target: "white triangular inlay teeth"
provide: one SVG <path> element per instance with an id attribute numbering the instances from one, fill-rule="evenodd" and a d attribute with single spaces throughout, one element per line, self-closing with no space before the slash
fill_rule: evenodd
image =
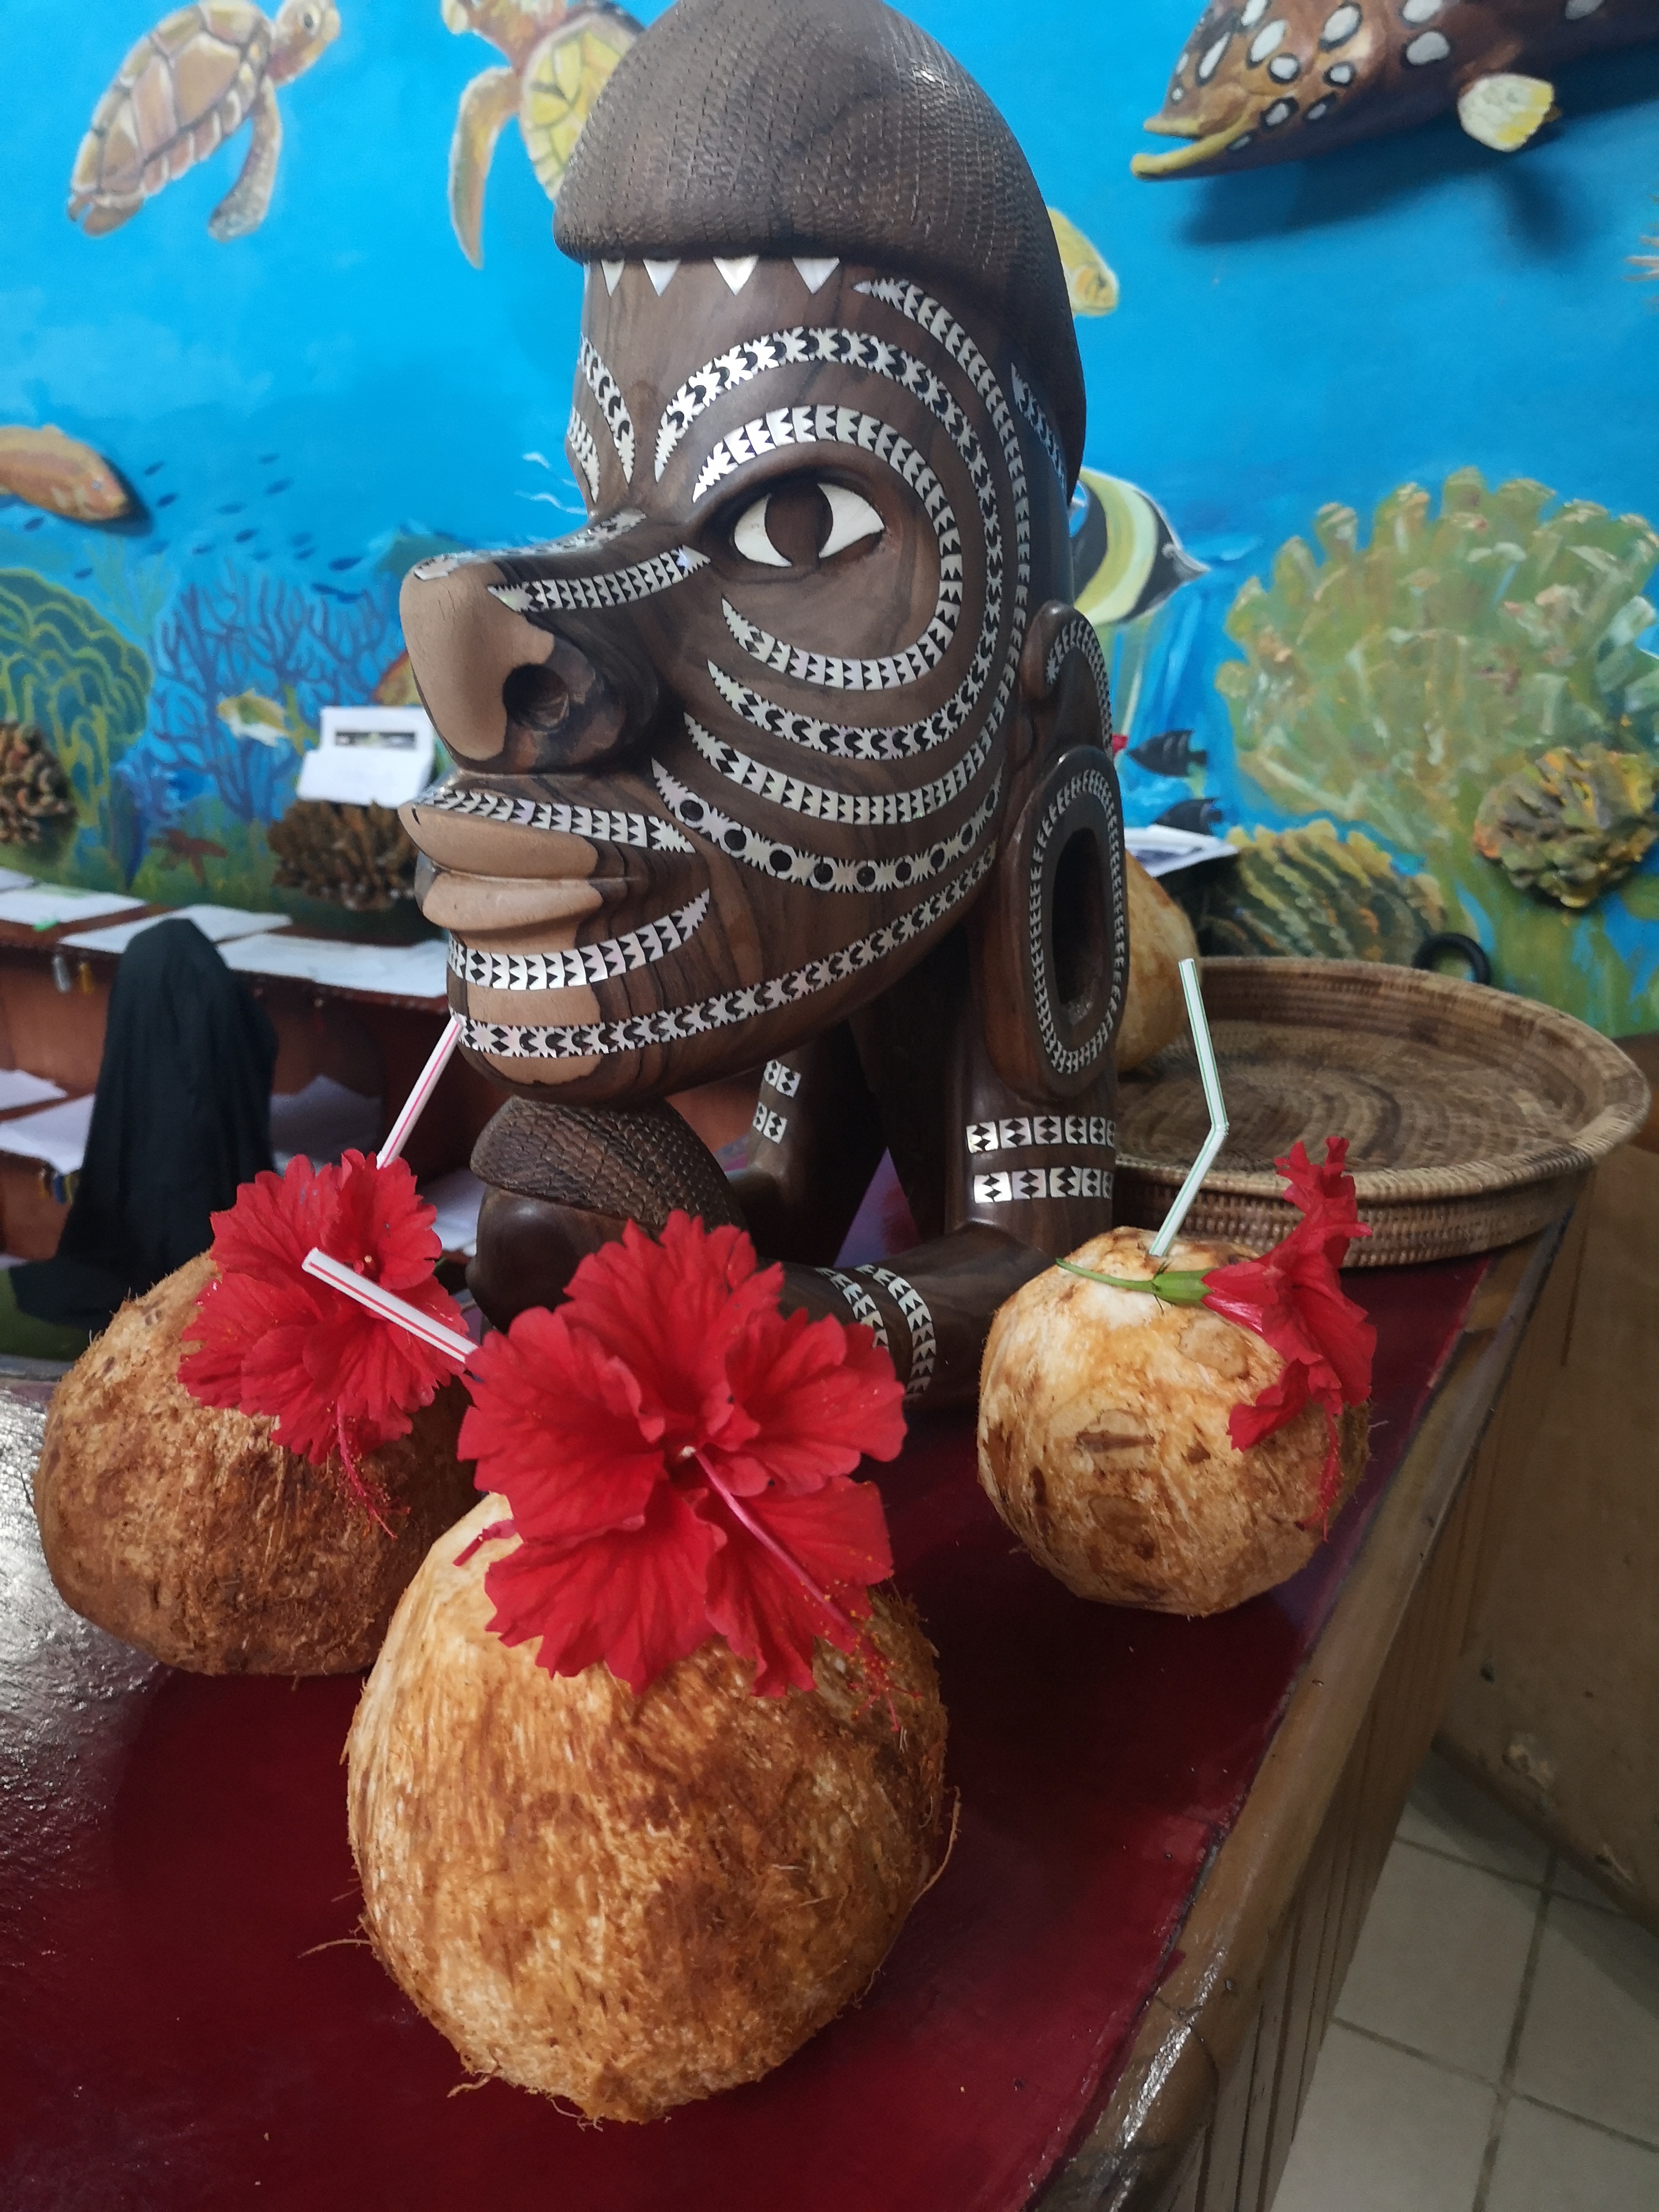
<path id="1" fill-rule="evenodd" d="M 739 258 L 724 258 L 715 256 L 714 265 L 733 294 L 740 294 L 758 264 L 758 255 L 751 254 Z"/>
<path id="2" fill-rule="evenodd" d="M 806 285 L 810 294 L 815 294 L 839 265 L 838 257 L 823 258 L 810 258 L 794 257 L 794 264 Z"/>
<path id="3" fill-rule="evenodd" d="M 680 265 L 679 260 L 658 260 L 646 259 L 643 265 L 657 295 L 662 296 Z"/>
<path id="4" fill-rule="evenodd" d="M 606 260 L 600 264 L 605 283 L 608 295 L 613 295 L 623 271 L 625 264 L 620 260 Z"/>

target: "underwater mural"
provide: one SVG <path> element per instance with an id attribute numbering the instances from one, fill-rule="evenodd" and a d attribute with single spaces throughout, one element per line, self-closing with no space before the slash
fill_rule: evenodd
<path id="1" fill-rule="evenodd" d="M 1504 988 L 1539 993 L 1618 1034 L 1659 1028 L 1659 739 L 1651 692 L 1659 451 L 1654 125 L 1659 119 L 1659 0 L 1354 0 L 1352 35 L 1335 0 L 1231 0 L 1195 50 L 1193 0 L 1103 10 L 1071 0 L 915 0 L 910 11 L 978 76 L 1027 149 L 1059 240 L 1090 393 L 1085 464 L 1072 510 L 1075 596 L 1099 631 L 1110 676 L 1127 820 L 1219 834 L 1237 854 L 1204 875 L 1200 902 L 1212 946 L 1400 959 L 1441 930 L 1476 939 Z M 556 537 L 580 521 L 584 489 L 564 450 L 585 276 L 554 249 L 550 215 L 580 126 L 653 0 L 81 0 L 69 39 L 59 0 L 7 0 L 0 37 L 11 116 L 0 163 L 0 866 L 176 904 L 206 898 L 374 927 L 409 917 L 409 853 L 389 822 L 295 797 L 326 706 L 414 703 L 396 603 L 402 574 L 433 554 Z M 1186 190 L 1152 193 L 1128 167 L 1158 103 L 1185 112 L 1170 146 Z M 1195 157 L 1221 96 L 1253 103 L 1252 145 Z M 1434 33 L 1453 50 L 1406 83 L 1402 44 Z"/>

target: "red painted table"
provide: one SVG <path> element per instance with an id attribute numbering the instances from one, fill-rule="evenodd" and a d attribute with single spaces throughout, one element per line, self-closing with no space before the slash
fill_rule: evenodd
<path id="1" fill-rule="evenodd" d="M 1348 1279 L 1379 1325 L 1373 1462 L 1364 1484 L 1308 1571 L 1271 1596 L 1205 1623 L 1096 1607 L 1073 1599 L 1018 1550 L 975 1487 L 970 1427 L 950 1419 L 918 1426 L 902 1459 L 884 1474 L 900 1575 L 939 1649 L 962 1823 L 954 1856 L 864 2001 L 768 2081 L 645 2127 L 592 2127 L 497 2082 L 471 2090 L 450 2048 L 415 2012 L 354 1936 L 358 1900 L 345 1833 L 341 1749 L 358 1681 L 207 1680 L 158 1668 L 65 1612 L 45 1577 L 27 1498 L 27 1437 L 0 1466 L 0 2205 L 17 2212 L 211 2212 L 249 2205 L 322 2212 L 465 2212 L 494 2204 L 621 2212 L 670 2205 L 743 2212 L 1008 2212 L 1055 2188 L 1066 2201 L 1105 2203 L 1125 2160 L 1102 2136 L 1068 2168 L 1155 2023 L 1154 1992 L 1183 1971 L 1182 1923 L 1242 1814 L 1308 1662 L 1340 1611 L 1413 1439 L 1472 1340 L 1465 1328 L 1488 1267 L 1478 1261 Z M 1545 1251 L 1498 1302 L 1515 1333 L 1549 1268 Z M 1489 1412 L 1509 1355 L 1476 1388 Z"/>

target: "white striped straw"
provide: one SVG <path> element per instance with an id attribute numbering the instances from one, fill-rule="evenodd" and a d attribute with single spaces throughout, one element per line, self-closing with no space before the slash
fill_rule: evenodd
<path id="1" fill-rule="evenodd" d="M 459 1041 L 461 1023 L 459 1015 L 453 1015 L 377 1155 L 380 1164 L 386 1164 L 400 1157 L 402 1151 Z"/>
<path id="2" fill-rule="evenodd" d="M 1212 1119 L 1209 1133 L 1149 1249 L 1152 1258 L 1164 1258 L 1175 1240 L 1205 1177 L 1227 1137 L 1229 1123 L 1202 996 L 1197 960 L 1188 958 L 1180 963 L 1180 974 L 1206 1102 Z"/>
<path id="3" fill-rule="evenodd" d="M 302 1263 L 303 1271 L 351 1297 L 380 1317 L 401 1327 L 433 1348 L 449 1354 L 464 1366 L 477 1349 L 471 1338 L 449 1328 L 398 1297 L 374 1284 L 317 1248 L 311 1249 Z"/>

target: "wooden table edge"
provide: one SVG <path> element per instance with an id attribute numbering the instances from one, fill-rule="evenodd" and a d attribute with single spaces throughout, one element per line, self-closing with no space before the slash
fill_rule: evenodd
<path id="1" fill-rule="evenodd" d="M 1142 2015 L 1103 2112 L 1081 2144 L 1031 2200 L 1043 2212 L 1147 2212 L 1170 2203 L 1180 2184 L 1182 2207 L 1200 2202 L 1187 2167 L 1260 2012 L 1280 1939 L 1395 1639 L 1498 1407 L 1522 1342 L 1575 1221 L 1571 1215 L 1497 1256 L 1419 1428 L 1378 1510 L 1332 1616 L 1300 1674 L 1237 1820 L 1208 1868 L 1170 1950 L 1171 1964 Z"/>

